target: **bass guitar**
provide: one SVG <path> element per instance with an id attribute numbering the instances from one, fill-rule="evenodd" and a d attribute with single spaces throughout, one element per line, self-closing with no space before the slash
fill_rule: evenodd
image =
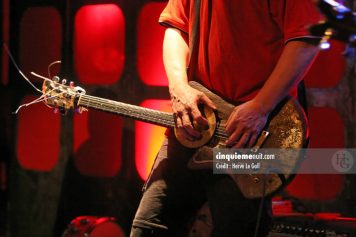
<path id="1" fill-rule="evenodd" d="M 87 108 L 95 109 L 119 115 L 161 126 L 175 129 L 175 121 L 172 113 L 164 112 L 106 99 L 92 96 L 85 94 L 85 90 L 80 87 L 68 86 L 63 84 L 58 81 L 46 79 L 43 84 L 42 89 L 46 104 L 53 107 L 57 107 L 63 112 L 73 109 L 85 110 Z M 182 145 L 192 148 L 197 148 L 195 154 L 189 162 L 188 167 L 195 169 L 211 169 L 214 163 L 213 158 L 213 148 L 226 148 L 225 143 L 228 137 L 225 131 L 225 125 L 228 118 L 236 105 L 229 103 L 200 84 L 194 81 L 190 81 L 190 86 L 204 93 L 215 103 L 217 109 L 215 112 L 206 106 L 201 109 L 202 113 L 207 119 L 209 123 L 209 129 L 200 128 L 195 124 L 196 129 L 200 130 L 202 134 L 201 139 L 194 141 L 190 141 L 183 139 L 178 132 L 175 132 L 177 139 Z M 252 150 L 257 151 L 262 148 L 292 148 L 298 150 L 306 145 L 308 138 L 308 130 L 305 113 L 297 101 L 291 98 L 285 98 L 270 115 L 266 126 L 262 132 Z M 281 162 L 287 167 L 287 171 L 283 174 L 271 172 L 267 174 L 256 173 L 246 174 L 229 174 L 246 198 L 257 198 L 269 195 L 272 195 L 288 183 L 291 179 L 296 168 L 300 162 L 303 156 L 299 151 L 282 158 Z"/>

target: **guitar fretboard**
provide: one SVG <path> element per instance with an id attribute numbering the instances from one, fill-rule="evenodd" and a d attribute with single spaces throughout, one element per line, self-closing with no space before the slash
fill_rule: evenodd
<path id="1" fill-rule="evenodd" d="M 164 112 L 156 110 L 146 108 L 138 106 L 101 98 L 88 95 L 80 95 L 77 106 L 92 108 L 106 112 L 108 112 L 130 118 L 169 128 L 175 127 L 175 123 L 174 118 L 172 113 Z M 225 131 L 224 126 L 223 128 L 219 123 L 214 135 L 221 138 L 226 139 L 228 136 Z"/>
<path id="2" fill-rule="evenodd" d="M 81 95 L 78 101 L 78 106 L 82 106 L 84 107 L 97 109 L 103 111 L 112 113 L 127 117 L 146 122 L 166 127 L 173 127 L 175 126 L 173 114 L 171 113 L 155 110 L 137 106 L 115 101 L 101 98 L 87 95 Z"/>

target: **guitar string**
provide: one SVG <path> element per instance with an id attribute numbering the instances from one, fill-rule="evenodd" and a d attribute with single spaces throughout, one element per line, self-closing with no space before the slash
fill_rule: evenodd
<path id="1" fill-rule="evenodd" d="M 31 82 L 23 73 L 19 68 L 16 63 L 11 53 L 6 44 L 3 44 L 3 46 L 21 76 L 35 89 L 42 94 L 40 97 L 29 103 L 21 105 L 18 108 L 14 113 L 17 114 L 22 107 L 26 107 L 30 105 L 44 101 L 48 99 L 54 98 L 60 95 L 65 93 L 65 92 L 49 97 L 45 97 L 56 88 L 52 90 L 45 94 L 31 83 Z M 151 112 L 156 120 L 161 121 L 171 127 L 175 126 L 173 115 L 169 113 L 144 108 L 142 109 L 148 112 Z M 223 126 L 219 125 L 215 132 L 215 136 L 226 139 L 228 137 Z M 31 71 L 31 74 L 45 80 L 53 81 L 51 79 L 41 76 Z M 97 99 L 88 95 L 82 95 L 84 100 L 85 100 L 84 96 L 93 99 L 88 99 L 87 103 L 90 103 Z M 49 76 L 50 78 L 50 73 L 49 69 L 53 64 L 60 63 L 60 61 L 55 61 L 49 65 L 48 70 Z M 126 111 L 130 113 L 132 118 L 137 118 L 137 116 L 132 114 L 136 111 L 127 110 Z M 111 112 L 118 113 L 118 108 L 110 108 Z M 152 123 L 152 118 L 148 116 L 144 116 L 146 121 L 151 121 Z M 97 109 L 101 108 L 102 104 L 99 99 L 98 102 Z M 137 110 L 137 106 L 131 105 L 130 108 Z M 115 102 L 115 103 L 123 105 L 125 103 Z M 109 102 L 106 102 L 109 108 Z M 45 104 L 50 107 L 46 102 Z"/>
<path id="2" fill-rule="evenodd" d="M 6 43 L 3 43 L 3 47 L 8 55 L 11 61 L 15 67 L 18 72 L 26 82 L 30 84 L 31 88 L 32 87 L 38 92 L 42 94 L 40 97 L 28 103 L 20 105 L 16 110 L 17 111 L 11 112 L 14 114 L 18 114 L 21 108 L 30 106 L 31 105 L 45 101 L 41 98 L 47 97 L 45 96 L 49 94 L 48 93 L 44 94 L 42 90 L 38 89 L 28 78 L 21 70 L 17 64 L 9 48 Z M 46 104 L 45 102 L 46 106 L 50 107 Z"/>
<path id="3" fill-rule="evenodd" d="M 133 105 L 126 104 L 121 102 L 112 101 L 91 96 L 87 95 L 85 95 L 80 99 L 84 102 L 81 104 L 93 103 L 97 103 L 96 107 L 101 108 L 99 107 L 103 107 L 103 104 L 106 104 L 106 107 L 112 107 L 112 106 L 113 102 L 114 103 L 122 108 L 120 109 L 123 110 L 131 116 L 137 118 L 137 116 L 133 115 L 132 116 L 132 112 L 139 114 L 141 117 L 145 117 L 146 120 L 151 121 L 152 119 L 153 118 L 143 115 L 141 111 L 146 111 L 152 114 L 154 119 L 162 120 L 162 116 L 163 116 L 166 123 L 171 126 L 174 126 L 173 115 L 170 113 L 154 110 L 137 106 Z M 216 130 L 217 134 L 225 138 L 228 136 L 227 135 L 224 130 L 224 127 L 220 125 Z M 121 112 L 116 110 L 118 109 L 116 108 L 111 108 L 111 113 L 112 112 Z M 127 107 L 131 109 L 129 109 L 123 108 L 121 107 Z M 112 111 L 112 109 L 114 109 L 114 111 Z"/>
<path id="4" fill-rule="evenodd" d="M 11 53 L 6 44 L 2 44 L 5 49 L 11 60 L 15 66 L 21 76 L 35 89 L 39 92 L 42 93 L 42 96 L 35 100 L 29 103 L 22 105 L 20 105 L 16 111 L 13 113 L 17 114 L 22 107 L 26 107 L 33 104 L 41 102 L 47 99 L 53 98 L 61 94 L 59 94 L 55 96 L 49 97 L 44 97 L 51 92 L 49 90 L 49 92 L 45 94 L 31 83 L 31 82 L 23 73 L 19 68 L 16 63 Z M 155 118 L 159 120 L 162 120 L 162 116 L 166 117 L 165 119 L 167 124 L 168 125 L 173 127 L 175 125 L 174 122 L 173 117 L 170 113 L 162 114 L 164 113 L 159 111 L 159 112 Z M 222 138 L 227 138 L 227 136 L 224 130 L 220 130 L 221 126 L 216 129 L 216 135 Z M 32 72 L 31 72 L 31 74 L 44 80 L 46 80 L 53 81 L 49 79 Z M 49 65 L 48 70 L 49 72 L 49 69 L 53 64 L 60 63 L 60 61 L 55 61 Z M 117 109 L 114 109 L 116 110 L 111 112 L 113 112 L 118 113 Z M 148 122 L 151 119 L 147 118 L 146 118 Z M 168 115 L 171 118 L 167 119 L 167 118 Z M 88 95 L 84 95 L 88 97 L 90 97 Z M 87 101 L 90 102 L 94 100 L 92 100 Z M 50 107 L 50 106 L 45 103 L 46 105 Z M 49 78 L 50 76 L 50 71 L 49 73 Z M 173 123 L 171 122 L 173 119 Z M 134 117 L 134 115 L 131 116 Z M 95 98 L 94 96 L 93 99 Z"/>
<path id="5" fill-rule="evenodd" d="M 88 99 L 90 104 L 91 103 L 96 103 L 98 107 L 104 107 L 104 106 L 108 108 L 113 112 L 120 112 L 119 109 L 126 112 L 127 113 L 129 113 L 129 115 L 137 117 L 138 116 L 143 117 L 146 119 L 151 120 L 150 118 L 162 121 L 164 121 L 166 125 L 174 126 L 174 121 L 170 113 L 154 110 L 137 106 L 114 101 L 112 101 L 104 99 L 98 99 L 94 97 L 88 96 L 82 97 L 86 102 L 89 102 L 85 100 Z M 150 117 L 143 112 L 145 112 L 154 115 Z"/>
<path id="6" fill-rule="evenodd" d="M 42 91 L 35 86 L 26 76 L 20 69 L 12 55 L 6 43 L 3 43 L 3 47 L 7 53 L 10 59 L 20 75 L 34 88 L 37 92 L 42 93 Z M 24 104 L 23 106 L 25 106 Z"/>
<path id="7" fill-rule="evenodd" d="M 105 108 L 111 112 L 118 114 L 125 115 L 132 118 L 136 119 L 140 119 L 144 121 L 153 123 L 159 125 L 163 124 L 169 127 L 174 127 L 175 125 L 172 113 L 165 112 L 154 110 L 147 108 L 141 107 L 120 102 L 106 99 L 88 95 L 81 95 L 81 104 L 85 106 L 86 105 L 90 104 L 97 109 L 103 109 Z M 219 125 L 215 132 L 215 136 L 220 138 L 227 139 L 228 135 L 226 134 L 224 126 Z"/>
<path id="8" fill-rule="evenodd" d="M 38 98 L 28 103 L 20 105 L 13 114 L 18 114 L 19 110 L 23 108 L 23 107 L 27 107 L 34 104 L 38 103 L 43 102 L 49 99 L 55 98 L 63 94 L 65 94 L 65 92 L 62 92 L 52 96 L 47 96 L 50 95 L 55 89 L 52 90 L 50 90 L 46 93 L 43 93 L 42 91 L 42 95 Z M 52 108 L 48 103 L 44 103 L 47 107 Z"/>
<path id="9" fill-rule="evenodd" d="M 105 108 L 111 112 L 113 112 L 139 119 L 142 118 L 143 120 L 150 121 L 154 119 L 165 124 L 166 125 L 170 126 L 174 126 L 174 121 L 169 117 L 169 113 L 165 114 L 162 112 L 136 106 L 132 105 L 128 105 L 120 102 L 109 102 L 101 100 L 89 100 L 84 97 L 82 97 L 81 102 L 82 100 L 84 105 L 89 103 L 99 109 L 102 108 L 106 109 Z M 147 112 L 153 115 L 154 116 L 149 116 L 144 113 L 140 111 Z M 121 107 L 116 107 L 119 106 Z"/>
<path id="10" fill-rule="evenodd" d="M 141 107 L 134 105 L 126 104 L 121 102 L 113 101 L 105 99 L 87 95 L 81 95 L 81 104 L 85 105 L 89 104 L 97 109 L 105 109 L 111 111 L 109 112 L 117 113 L 128 116 L 133 118 L 140 119 L 160 125 L 160 123 L 158 122 L 162 122 L 166 125 L 171 126 L 169 127 L 174 127 L 175 125 L 172 113 L 164 112 Z M 220 125 L 215 131 L 215 135 L 221 138 L 227 138 L 227 134 L 224 130 L 224 127 Z M 160 121 L 155 123 L 155 119 L 156 120 Z M 120 108 L 116 107 L 119 106 Z M 142 112 L 147 112 L 145 113 Z"/>
<path id="11" fill-rule="evenodd" d="M 113 107 L 112 104 L 114 104 L 120 106 L 120 109 L 130 113 L 134 112 L 138 114 L 140 117 L 145 116 L 141 111 L 147 112 L 153 115 L 153 118 L 161 120 L 164 119 L 168 124 L 169 125 L 173 126 L 174 125 L 174 121 L 172 113 L 165 112 L 154 110 L 147 108 L 141 107 L 134 105 L 127 104 L 120 102 L 112 101 L 105 99 L 103 99 L 86 95 L 84 96 L 86 97 L 82 97 L 82 100 L 88 99 L 87 103 L 94 102 L 98 103 L 97 107 L 98 106 L 101 107 L 105 106 L 102 104 L 106 103 L 107 107 Z M 114 107 L 115 111 L 114 112 L 118 109 Z M 150 118 L 152 117 L 147 117 Z"/>

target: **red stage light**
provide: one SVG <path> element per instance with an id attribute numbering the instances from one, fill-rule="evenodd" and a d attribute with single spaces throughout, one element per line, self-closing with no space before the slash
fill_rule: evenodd
<path id="1" fill-rule="evenodd" d="M 125 56 L 125 20 L 121 9 L 116 4 L 99 4 L 97 5 L 90 5 L 80 8 L 75 17 L 74 38 L 74 62 L 76 71 L 80 81 L 86 84 L 112 84 L 117 82 L 120 78 L 123 71 Z"/>
<path id="2" fill-rule="evenodd" d="M 135 160 L 136 168 L 140 176 L 144 180 L 146 180 L 149 174 L 155 158 L 158 151 L 164 139 L 164 133 L 166 128 L 153 125 L 138 121 L 136 121 L 135 130 Z M 146 100 L 141 103 L 141 106 L 153 109 L 164 111 L 171 111 L 170 101 L 166 100 Z"/>
<path id="3" fill-rule="evenodd" d="M 167 86 L 168 83 L 163 64 L 162 57 L 162 46 L 164 34 L 164 28 L 158 24 L 158 18 L 164 7 L 165 7 L 166 3 L 151 2 L 144 5 L 140 12 L 138 19 L 137 30 L 137 69 L 141 79 L 145 84 L 155 86 Z"/>
<path id="4" fill-rule="evenodd" d="M 60 118 L 58 114 L 55 114 L 43 104 L 34 104 L 27 108 L 20 110 L 18 117 L 17 136 L 17 153 L 19 164 L 25 169 L 40 171 L 51 171 L 58 161 L 60 144 L 59 145 L 60 133 Z M 33 96 L 26 96 L 21 103 L 28 103 L 36 98 Z"/>

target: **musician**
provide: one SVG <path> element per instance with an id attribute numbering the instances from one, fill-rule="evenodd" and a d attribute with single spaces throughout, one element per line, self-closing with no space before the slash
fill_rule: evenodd
<path id="1" fill-rule="evenodd" d="M 198 104 L 203 104 L 216 110 L 216 105 L 203 93 L 189 86 L 188 80 L 196 80 L 212 91 L 232 102 L 245 102 L 234 109 L 227 122 L 226 131 L 229 136 L 226 145 L 237 148 L 251 147 L 265 125 L 269 115 L 278 103 L 288 95 L 296 96 L 296 87 L 311 64 L 318 51 L 317 45 L 307 30 L 307 26 L 320 21 L 320 15 L 311 0 L 201 0 L 198 40 L 195 47 L 197 53 L 192 58 L 190 68 L 193 78 L 188 79 L 187 70 L 194 18 L 194 0 L 170 0 L 158 20 L 166 29 L 163 46 L 163 59 L 168 79 L 173 111 L 176 117 L 176 129 L 188 140 L 200 139 L 201 134 L 193 127 L 193 120 L 204 127 L 209 125 L 198 109 Z M 158 154 L 150 175 L 144 187 L 143 196 L 132 225 L 131 236 L 183 236 L 185 224 L 201 204 L 208 198 L 213 218 L 213 229 L 212 236 L 254 236 L 258 219 L 259 221 L 258 236 L 266 236 L 271 222 L 271 199 L 266 197 L 263 201 L 244 198 L 237 186 L 228 175 L 215 175 L 210 171 L 192 171 L 187 168 L 187 162 L 195 151 L 181 145 L 176 139 L 172 131 L 167 131 L 167 138 Z"/>

